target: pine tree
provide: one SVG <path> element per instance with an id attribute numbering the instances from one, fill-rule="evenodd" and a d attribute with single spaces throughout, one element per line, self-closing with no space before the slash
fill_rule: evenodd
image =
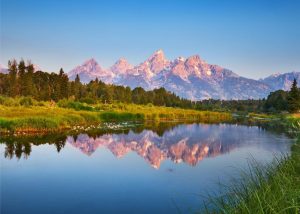
<path id="1" fill-rule="evenodd" d="M 69 81 L 67 76 L 64 72 L 62 68 L 61 68 L 59 72 L 60 92 L 60 97 L 59 97 L 60 99 L 64 98 L 68 98 L 68 81 Z"/>
<path id="2" fill-rule="evenodd" d="M 300 92 L 297 86 L 297 82 L 295 78 L 294 80 L 291 89 L 289 92 L 288 97 L 288 108 L 289 112 L 293 113 L 298 112 L 299 112 L 300 108 Z"/>
<path id="3" fill-rule="evenodd" d="M 26 67 L 25 63 L 23 59 L 22 58 L 18 65 L 18 84 L 19 94 L 21 95 L 25 95 L 25 84 L 24 80 L 25 82 Z"/>
<path id="4" fill-rule="evenodd" d="M 17 62 L 15 59 L 11 61 L 8 61 L 8 68 L 9 72 L 8 76 L 9 84 L 9 88 L 8 92 L 9 96 L 14 97 L 18 95 L 18 91 L 17 74 Z"/>
<path id="5" fill-rule="evenodd" d="M 24 91 L 23 90 L 23 95 L 28 96 L 35 96 L 36 92 L 33 81 L 34 68 L 33 64 L 29 61 L 28 61 L 26 69 L 27 71 L 24 76 L 24 81 L 22 81 L 24 85 L 23 87 L 22 87 Z"/>
<path id="6" fill-rule="evenodd" d="M 79 99 L 81 96 L 81 84 L 79 75 L 77 73 L 75 80 L 74 86 L 74 90 L 75 94 L 74 94 L 76 99 Z"/>

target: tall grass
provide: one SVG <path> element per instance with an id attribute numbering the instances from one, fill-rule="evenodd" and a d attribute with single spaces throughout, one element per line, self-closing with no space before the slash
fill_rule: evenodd
<path id="1" fill-rule="evenodd" d="M 250 213 L 262 214 L 269 213 L 287 213 L 296 214 L 300 213 L 300 140 L 299 131 L 300 133 L 299 119 L 292 118 L 288 117 L 284 123 L 286 123 L 288 131 L 295 133 L 298 135 L 296 143 L 292 147 L 292 151 L 291 156 L 285 156 L 281 158 L 276 158 L 270 165 L 263 165 L 259 164 L 253 160 L 249 166 L 249 171 L 243 171 L 241 177 L 237 178 L 233 178 L 231 183 L 222 186 L 222 191 L 220 191 L 225 193 L 220 195 L 210 195 L 208 200 L 205 205 L 206 209 L 201 211 L 208 213 Z"/>
<path id="2" fill-rule="evenodd" d="M 250 214 L 255 213 L 259 214 L 272 213 L 291 213 L 298 214 L 300 210 L 300 190 L 299 175 L 296 170 L 295 164 L 295 160 L 285 157 L 281 159 L 277 159 L 271 164 L 266 167 L 252 161 L 250 168 L 250 172 L 244 172 L 239 179 L 233 179 L 229 185 L 223 186 L 225 194 L 217 197 L 212 197 L 207 205 L 206 213 L 246 213 Z"/>
<path id="3" fill-rule="evenodd" d="M 22 98 L 23 99 L 11 99 L 18 104 L 14 105 L 0 105 L 0 132 L 7 132 L 24 131 L 22 132 L 52 131 L 68 129 L 76 125 L 87 125 L 99 123 L 105 121 L 189 121 L 195 121 L 211 123 L 225 122 L 231 120 L 231 114 L 227 113 L 189 110 L 166 107 L 158 107 L 150 105 L 145 106 L 130 104 L 127 105 L 123 104 L 99 104 L 92 106 L 89 105 L 67 100 L 62 100 L 56 106 L 49 102 L 44 102 L 42 106 L 34 104 L 34 100 Z M 23 106 L 19 104 L 23 102 Z"/>
<path id="4" fill-rule="evenodd" d="M 13 132 L 16 131 L 28 132 L 49 131 L 55 131 L 70 128 L 75 125 L 81 125 L 95 123 L 99 122 L 101 117 L 96 113 L 85 111 L 78 111 L 67 109 L 55 107 L 36 106 L 28 107 L 20 106 L 14 107 L 0 106 L 0 131 L 6 132 L 7 131 Z"/>

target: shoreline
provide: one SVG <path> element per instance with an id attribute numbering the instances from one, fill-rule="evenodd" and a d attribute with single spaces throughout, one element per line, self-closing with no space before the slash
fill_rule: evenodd
<path id="1" fill-rule="evenodd" d="M 156 107 L 134 106 L 136 109 L 132 111 L 126 110 L 95 111 L 77 110 L 58 107 L 41 107 L 37 106 L 25 107 L 9 107 L 0 105 L 0 134 L 7 134 L 7 135 L 24 133 L 35 134 L 42 134 L 56 132 L 69 131 L 73 129 L 77 126 L 86 127 L 93 126 L 97 126 L 102 123 L 109 122 L 137 122 L 141 123 L 170 122 L 193 122 L 216 123 L 231 121 L 232 119 L 231 113 L 207 111 L 201 111 L 185 109 L 179 109 L 167 107 Z"/>

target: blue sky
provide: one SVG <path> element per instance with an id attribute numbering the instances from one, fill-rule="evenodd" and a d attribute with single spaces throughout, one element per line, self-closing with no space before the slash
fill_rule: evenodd
<path id="1" fill-rule="evenodd" d="M 93 56 L 103 67 L 111 66 L 119 57 L 124 57 L 132 64 L 140 63 L 147 58 L 157 49 L 163 49 L 167 58 L 171 59 L 181 56 L 187 57 L 196 54 L 211 64 L 216 64 L 228 68 L 241 75 L 257 79 L 278 72 L 300 71 L 300 1 L 296 0 L 265 0 L 251 1 L 241 0 L 237 1 L 229 0 L 183 0 L 179 1 L 171 0 L 160 1 L 156 0 L 140 1 L 131 0 L 125 1 L 109 0 L 105 1 L 79 0 L 1 0 L 1 38 L 0 63 L 6 65 L 8 59 L 15 58 L 30 59 L 44 70 L 51 71 L 58 71 L 61 66 L 66 72 Z"/>

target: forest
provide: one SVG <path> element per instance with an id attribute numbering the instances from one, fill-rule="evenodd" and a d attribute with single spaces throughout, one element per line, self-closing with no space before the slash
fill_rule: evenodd
<path id="1" fill-rule="evenodd" d="M 25 62 L 23 59 L 18 62 L 14 59 L 8 62 L 8 66 L 9 74 L 0 73 L 0 95 L 8 97 L 30 97 L 39 101 L 50 101 L 57 102 L 64 99 L 90 104 L 102 103 L 106 104 L 115 103 L 129 103 L 146 105 L 151 104 L 157 106 L 175 107 L 187 109 L 219 111 L 244 112 L 263 112 L 276 113 L 288 111 L 294 113 L 299 111 L 300 107 L 300 92 L 295 79 L 289 92 L 281 90 L 273 92 L 265 99 L 255 100 L 251 99 L 245 100 L 216 100 L 212 99 L 197 101 L 193 101 L 182 98 L 162 88 L 155 89 L 150 91 L 146 91 L 140 87 L 132 89 L 128 87 L 106 84 L 100 80 L 96 79 L 87 84 L 82 84 L 78 75 L 74 81 L 70 81 L 67 75 L 62 68 L 56 73 L 51 73 L 40 71 L 34 71 L 34 65 L 29 61 Z"/>

